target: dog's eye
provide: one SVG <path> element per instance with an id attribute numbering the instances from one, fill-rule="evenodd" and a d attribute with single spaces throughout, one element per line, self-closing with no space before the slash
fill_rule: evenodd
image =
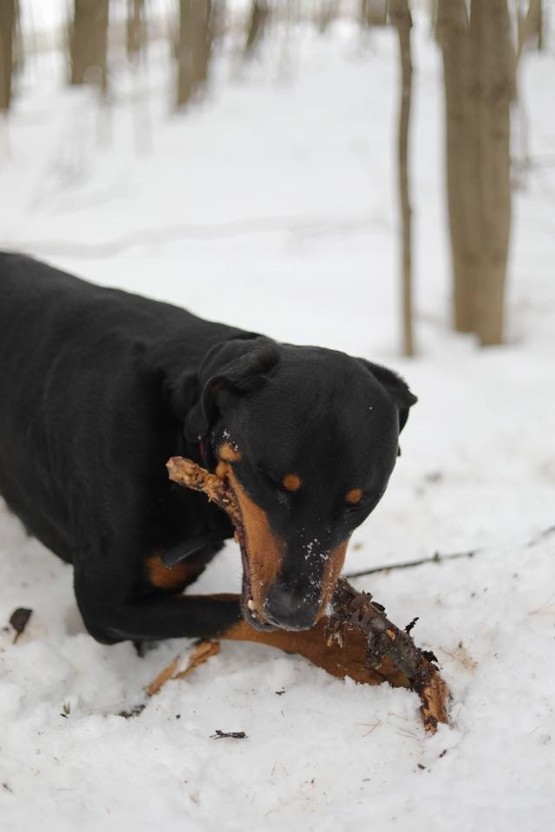
<path id="1" fill-rule="evenodd" d="M 359 513 L 366 509 L 368 506 L 369 501 L 365 499 L 361 499 L 359 503 L 352 505 L 348 505 L 344 506 L 344 512 L 347 514 L 354 514 Z"/>
<path id="2" fill-rule="evenodd" d="M 385 489 L 378 494 L 362 493 L 358 501 L 359 502 L 349 504 L 344 507 L 344 513 L 347 515 L 353 515 L 367 513 L 373 510 L 381 499 L 385 490 Z"/>
<path id="3" fill-rule="evenodd" d="M 283 480 L 277 475 L 265 469 L 258 467 L 257 472 L 260 478 L 272 491 L 276 496 L 279 502 L 284 505 L 288 504 L 288 493 L 283 483 Z"/>
<path id="4" fill-rule="evenodd" d="M 265 482 L 265 483 L 278 491 L 283 491 L 283 486 L 281 481 L 279 477 L 270 472 L 262 468 L 258 468 L 257 471 L 259 475 Z"/>

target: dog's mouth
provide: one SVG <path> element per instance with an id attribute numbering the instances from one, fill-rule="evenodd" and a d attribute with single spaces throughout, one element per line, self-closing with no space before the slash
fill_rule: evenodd
<path id="1" fill-rule="evenodd" d="M 265 586 L 268 581 L 260 576 L 258 568 L 253 568 L 250 548 L 253 544 L 249 534 L 249 519 L 253 514 L 261 516 L 261 509 L 252 502 L 244 492 L 234 476 L 228 464 L 224 462 L 219 464 L 224 468 L 221 472 L 216 471 L 217 475 L 226 479 L 227 486 L 232 492 L 241 515 L 243 532 L 238 539 L 240 546 L 243 572 L 241 601 L 240 602 L 242 616 L 247 623 L 257 630 L 274 630 L 279 628 L 268 622 L 262 610 L 265 602 Z M 257 549 L 268 541 L 263 539 L 255 541 L 254 545 Z M 256 590 L 252 587 L 256 584 Z"/>
<path id="2" fill-rule="evenodd" d="M 315 578 L 307 583 L 306 595 L 295 592 L 283 581 L 282 572 L 283 559 L 287 546 L 285 541 L 275 534 L 263 509 L 252 500 L 228 466 L 222 473 L 227 478 L 227 484 L 233 494 L 240 513 L 241 521 L 238 527 L 237 539 L 240 544 L 243 572 L 241 602 L 241 613 L 243 618 L 253 629 L 261 631 L 311 629 L 322 614 L 325 585 L 325 573 L 317 599 L 315 595 Z M 337 575 L 330 573 L 334 584 Z"/>
<path id="3" fill-rule="evenodd" d="M 241 602 L 241 610 L 244 620 L 255 629 L 263 631 L 270 631 L 278 629 L 275 625 L 269 623 L 258 608 L 253 597 L 252 584 L 252 579 L 248 556 L 244 551 L 242 546 L 242 560 L 243 572 Z"/>
<path id="4" fill-rule="evenodd" d="M 273 631 L 277 630 L 300 631 L 311 629 L 317 622 L 323 612 L 320 596 L 316 599 L 308 595 L 295 600 L 291 609 L 291 599 L 286 595 L 285 607 L 276 609 L 276 584 L 269 584 L 269 592 L 257 593 L 253 591 L 253 580 L 257 581 L 256 573 L 251 568 L 248 556 L 242 551 L 243 574 L 241 602 L 241 612 L 244 619 L 253 629 L 260 631 Z M 278 605 L 282 599 L 278 590 L 277 597 Z"/>

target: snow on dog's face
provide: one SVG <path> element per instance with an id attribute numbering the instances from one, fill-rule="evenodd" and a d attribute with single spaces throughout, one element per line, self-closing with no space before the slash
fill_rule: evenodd
<path id="1" fill-rule="evenodd" d="M 263 338 L 227 342 L 211 351 L 205 360 L 202 398 L 191 412 L 187 425 L 187 435 L 208 440 L 209 464 L 230 483 L 241 511 L 245 533 L 243 592 L 243 615 L 253 626 L 301 630 L 312 628 L 326 610 L 343 564 L 350 535 L 378 503 L 385 490 L 398 453 L 398 437 L 415 399 L 403 381 L 389 370 L 339 352 L 318 348 L 281 345 Z"/>

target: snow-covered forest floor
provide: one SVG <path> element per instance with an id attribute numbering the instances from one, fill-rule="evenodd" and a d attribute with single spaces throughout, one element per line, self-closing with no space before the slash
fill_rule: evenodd
<path id="1" fill-rule="evenodd" d="M 276 33 L 255 63 L 242 68 L 229 48 L 218 62 L 208 101 L 181 117 L 171 114 L 168 61 L 159 46 L 136 77 L 120 64 L 109 108 L 99 107 L 93 93 L 64 88 L 62 56 L 52 52 L 29 58 L 20 95 L 9 121 L 0 125 L 0 248 L 26 251 L 92 280 L 180 304 L 203 316 L 258 330 L 281 340 L 330 346 L 386 364 L 402 372 L 419 398 L 402 437 L 402 454 L 384 500 L 353 539 L 345 571 L 429 556 L 476 550 L 475 556 L 355 580 L 357 588 L 371 590 L 400 627 L 418 616 L 414 640 L 436 652 L 454 696 L 452 725 L 429 738 L 420 727 L 417 697 L 406 691 L 358 686 L 333 679 L 299 658 L 248 645 L 230 644 L 186 681 L 170 683 L 134 718 L 119 715 L 144 701 L 143 688 L 188 642 L 163 643 L 140 659 L 130 644 L 103 647 L 86 635 L 72 595 L 72 571 L 27 535 L 0 502 L 0 626 L 17 606 L 34 609 L 28 628 L 15 645 L 9 627 L 0 632 L 0 830 L 91 830 L 341 829 L 539 832 L 555 825 L 555 220 L 555 53 L 525 55 L 521 81 L 529 128 L 530 169 L 514 197 L 514 223 L 508 304 L 509 344 L 479 352 L 473 340 L 449 331 L 449 283 L 443 179 L 442 92 L 439 56 L 424 19 L 415 28 L 416 68 L 412 157 L 418 358 L 398 358 L 397 223 L 395 191 L 396 42 L 388 30 L 363 36 L 348 24 L 336 24 L 325 38 L 306 28 Z M 241 581 L 238 548 L 231 543 L 198 584 L 205 591 L 235 590 Z M 212 739 L 216 730 L 246 732 L 243 740 Z"/>

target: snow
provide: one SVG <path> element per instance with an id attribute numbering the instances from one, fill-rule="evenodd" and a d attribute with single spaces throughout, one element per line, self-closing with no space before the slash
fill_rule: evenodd
<path id="1" fill-rule="evenodd" d="M 388 31 L 362 37 L 344 22 L 323 38 L 298 27 L 277 38 L 250 68 L 238 67 L 231 44 L 219 63 L 208 102 L 184 116 L 172 115 L 165 53 L 157 46 L 137 79 L 121 64 L 109 109 L 101 108 L 92 93 L 63 89 L 63 62 L 54 50 L 29 58 L 13 116 L 0 127 L 0 247 L 24 250 L 99 283 L 126 288 L 186 306 L 200 315 L 261 331 L 282 340 L 329 346 L 385 363 L 403 373 L 419 398 L 402 437 L 402 455 L 382 504 L 353 538 L 345 571 L 476 548 L 476 556 L 356 579 L 357 588 L 371 590 L 400 627 L 419 615 L 413 637 L 437 654 L 453 694 L 453 726 L 428 737 L 419 723 L 417 697 L 405 691 L 340 682 L 300 659 L 256 646 L 231 643 L 185 681 L 170 683 L 133 718 L 118 715 L 144 702 L 144 686 L 178 654 L 188 654 L 189 642 L 164 642 L 140 660 L 131 645 L 101 646 L 86 635 L 72 596 L 72 571 L 27 535 L 0 503 L 0 623 L 22 605 L 35 611 L 25 632 L 14 645 L 10 629 L 0 632 L 0 829 L 131 830 L 300 829 L 336 830 L 367 824 L 374 829 L 545 831 L 555 823 L 555 550 L 555 406 L 555 297 L 553 51 L 527 55 L 522 77 L 534 164 L 515 197 L 507 346 L 479 351 L 471 339 L 449 332 L 449 288 L 442 158 L 440 65 L 424 19 L 415 30 L 417 72 L 413 151 L 418 358 L 398 358 L 395 168 L 396 44 Z M 241 559 L 232 543 L 197 585 L 204 592 L 239 588 Z M 246 739 L 213 739 L 217 730 L 246 732 Z"/>

